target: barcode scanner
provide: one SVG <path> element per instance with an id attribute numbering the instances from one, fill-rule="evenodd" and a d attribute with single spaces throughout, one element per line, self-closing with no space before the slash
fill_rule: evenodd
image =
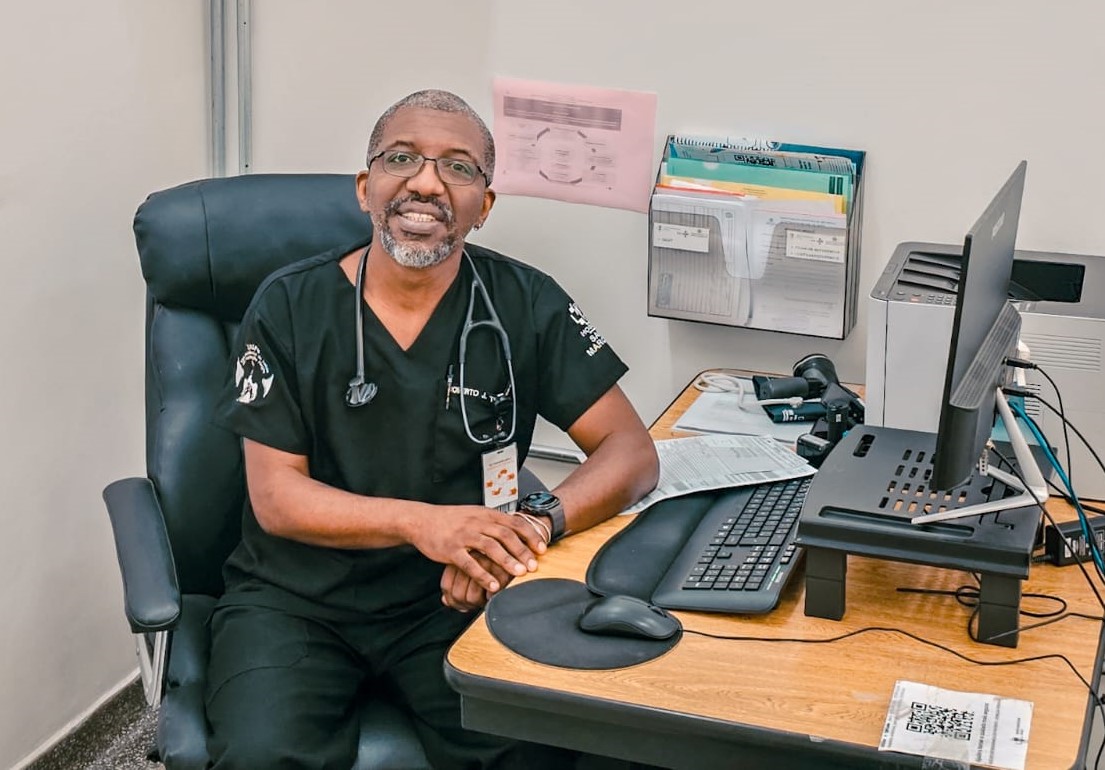
<path id="1" fill-rule="evenodd" d="M 771 401 L 795 398 L 804 399 L 809 396 L 809 382 L 802 377 L 766 378 L 757 378 L 753 380 L 757 401 Z"/>
<path id="2" fill-rule="evenodd" d="M 794 365 L 791 377 L 771 378 L 761 378 L 753 382 L 758 400 L 798 398 L 807 399 L 818 399 L 830 384 L 838 384 L 837 374 L 834 365 L 828 357 L 822 354 L 815 353 L 805 356 Z"/>
<path id="3" fill-rule="evenodd" d="M 753 378 L 757 399 L 772 402 L 793 397 L 821 402 L 825 409 L 824 415 L 815 422 L 810 432 L 797 440 L 797 452 L 816 468 L 850 428 L 864 420 L 863 404 L 857 395 L 840 384 L 835 366 L 826 355 L 815 353 L 803 357 L 794 365 L 791 377 L 771 378 Z"/>
<path id="4" fill-rule="evenodd" d="M 817 353 L 805 356 L 793 366 L 793 372 L 795 376 L 804 378 L 808 382 L 812 394 L 820 396 L 830 384 L 840 384 L 835 366 L 827 356 Z"/>

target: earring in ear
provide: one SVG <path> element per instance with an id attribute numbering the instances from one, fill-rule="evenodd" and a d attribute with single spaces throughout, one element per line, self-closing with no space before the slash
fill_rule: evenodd
<path id="1" fill-rule="evenodd" d="M 483 221 L 477 221 L 473 226 L 474 231 L 475 230 L 479 230 L 483 225 Z"/>

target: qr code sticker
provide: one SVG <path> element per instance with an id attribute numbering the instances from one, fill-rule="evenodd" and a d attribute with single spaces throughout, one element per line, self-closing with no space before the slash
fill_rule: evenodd
<path id="1" fill-rule="evenodd" d="M 969 740 L 975 719 L 974 713 L 969 710 L 959 710 L 913 701 L 906 729 L 913 732 L 940 736 L 951 739 L 965 741 Z"/>

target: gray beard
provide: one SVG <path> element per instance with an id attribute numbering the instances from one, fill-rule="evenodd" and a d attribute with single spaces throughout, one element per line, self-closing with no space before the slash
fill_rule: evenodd
<path id="1" fill-rule="evenodd" d="M 402 205 L 419 197 L 412 195 L 405 198 L 392 200 L 379 217 L 373 216 L 373 224 L 380 234 L 381 244 L 386 252 L 401 266 L 420 269 L 432 267 L 444 261 L 454 250 L 457 244 L 456 234 L 450 230 L 454 224 L 453 212 L 448 205 L 437 201 L 430 201 L 440 212 L 449 231 L 445 239 L 435 247 L 426 247 L 417 243 L 409 244 L 400 244 L 387 227 L 388 219 L 392 216 L 397 216 Z"/>
<path id="2" fill-rule="evenodd" d="M 405 267 L 424 269 L 437 265 L 446 259 L 455 249 L 457 242 L 456 236 L 450 236 L 433 247 L 427 247 L 416 244 L 400 244 L 386 227 L 386 222 L 375 224 L 380 234 L 381 244 L 386 252 L 399 264 Z"/>

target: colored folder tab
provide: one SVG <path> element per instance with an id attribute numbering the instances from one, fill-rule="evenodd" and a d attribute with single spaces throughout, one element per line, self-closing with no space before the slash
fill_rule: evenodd
<path id="1" fill-rule="evenodd" d="M 849 157 L 833 154 L 831 150 L 821 148 L 825 152 L 777 150 L 778 143 L 734 142 L 711 143 L 708 139 L 689 139 L 674 137 L 670 144 L 670 156 L 704 161 L 738 163 L 769 168 L 782 168 L 805 171 L 840 174 L 851 176 L 855 174 L 854 161 Z"/>
<path id="2" fill-rule="evenodd" d="M 761 185 L 780 188 L 818 192 L 844 196 L 846 213 L 850 210 L 853 198 L 853 178 L 847 174 L 825 173 L 786 168 L 769 167 L 722 161 L 705 161 L 689 158 L 669 158 L 667 160 L 667 174 L 674 176 L 739 183 Z"/>
<path id="3" fill-rule="evenodd" d="M 849 174 L 859 176 L 863 173 L 864 151 L 778 141 L 760 138 L 716 138 L 682 135 L 669 136 L 668 153 L 671 157 L 696 158 L 702 160 L 710 160 L 702 154 L 713 155 L 729 151 L 740 153 L 740 160 L 754 164 Z"/>
<path id="4" fill-rule="evenodd" d="M 727 181 L 677 177 L 669 174 L 661 173 L 657 189 L 684 190 L 719 194 L 723 193 L 754 198 L 767 201 L 801 201 L 824 205 L 814 210 L 841 214 L 845 214 L 846 204 L 844 196 L 818 192 Z"/>

